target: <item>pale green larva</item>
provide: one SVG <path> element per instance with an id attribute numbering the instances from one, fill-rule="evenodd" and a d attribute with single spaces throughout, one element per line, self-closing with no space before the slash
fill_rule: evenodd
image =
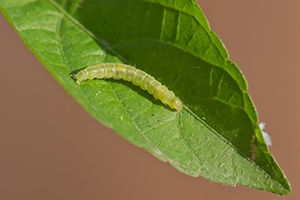
<path id="1" fill-rule="evenodd" d="M 80 84 L 82 81 L 96 79 L 101 79 L 112 78 L 118 80 L 120 79 L 131 82 L 135 85 L 140 86 L 143 90 L 147 90 L 151 94 L 157 99 L 161 100 L 165 104 L 169 105 L 173 109 L 178 110 L 176 111 L 181 111 L 183 107 L 183 104 L 179 98 L 175 96 L 175 94 L 166 87 L 159 82 L 153 77 L 145 72 L 135 68 L 131 66 L 118 63 L 103 63 L 92 66 L 87 67 L 74 74 L 70 75 L 76 80 L 76 84 Z"/>

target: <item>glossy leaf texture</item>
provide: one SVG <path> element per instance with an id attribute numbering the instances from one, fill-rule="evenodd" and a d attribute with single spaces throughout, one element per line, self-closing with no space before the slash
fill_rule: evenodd
<path id="1" fill-rule="evenodd" d="M 220 40 L 210 29 L 206 19 L 195 0 L 46 0 L 0 0 L 0 6 L 3 13 L 27 45 L 59 83 L 94 117 L 100 122 L 114 130 L 128 141 L 147 150 L 161 160 L 169 163 L 180 171 L 191 176 L 202 176 L 212 181 L 234 186 L 238 184 L 264 190 L 283 195 L 288 194 L 290 190 L 288 181 L 267 148 L 258 125 L 258 117 L 252 101 L 247 92 L 247 84 L 242 74 L 234 63 L 228 59 L 228 54 Z M 128 82 L 109 80 L 91 80 L 78 85 L 70 78 L 71 73 L 84 67 L 105 62 L 121 62 L 132 65 L 150 74 L 174 92 L 184 102 L 184 110 L 177 112 L 162 104 L 146 92 Z"/>

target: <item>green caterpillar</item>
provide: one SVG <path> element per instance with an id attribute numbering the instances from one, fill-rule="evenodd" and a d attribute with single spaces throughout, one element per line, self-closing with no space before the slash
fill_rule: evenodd
<path id="1" fill-rule="evenodd" d="M 149 94 L 152 94 L 155 98 L 160 100 L 165 104 L 170 106 L 173 109 L 180 111 L 183 109 L 183 104 L 179 98 L 175 96 L 175 94 L 166 87 L 159 82 L 153 77 L 145 72 L 135 68 L 131 66 L 118 63 L 104 63 L 91 66 L 87 67 L 79 71 L 75 74 L 71 74 L 72 78 L 75 79 L 78 86 L 82 81 L 95 79 L 99 79 L 112 78 L 118 80 L 122 79 L 123 80 L 131 82 L 136 86 L 140 86 L 143 90 L 147 90 Z"/>

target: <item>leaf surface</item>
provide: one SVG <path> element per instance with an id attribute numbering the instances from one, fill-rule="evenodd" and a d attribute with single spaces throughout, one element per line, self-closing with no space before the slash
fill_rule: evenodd
<path id="1" fill-rule="evenodd" d="M 168 162 L 183 173 L 193 176 L 201 176 L 213 181 L 231 185 L 239 184 L 283 195 L 289 193 L 290 187 L 286 178 L 267 148 L 258 125 L 258 117 L 252 101 L 247 92 L 247 84 L 242 74 L 234 63 L 228 59 L 227 51 L 216 35 L 211 31 L 203 13 L 194 0 L 85 0 L 47 0 L 1 0 L 0 7 L 6 17 L 31 50 L 61 85 L 94 117 L 132 143 L 145 149 L 163 161 Z M 87 66 L 106 62 L 121 62 L 132 65 L 150 74 L 173 91 L 184 103 L 183 111 L 177 112 L 169 108 L 138 87 L 124 81 L 102 80 L 86 81 L 79 86 L 70 78 L 70 73 Z"/>

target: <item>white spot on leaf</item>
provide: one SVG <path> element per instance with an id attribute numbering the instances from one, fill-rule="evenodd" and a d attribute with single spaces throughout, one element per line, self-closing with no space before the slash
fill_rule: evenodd
<path id="1" fill-rule="evenodd" d="M 266 125 L 266 123 L 262 122 L 261 123 L 260 121 L 259 126 L 262 132 L 262 134 L 267 146 L 271 146 L 272 144 L 271 138 L 268 134 L 268 133 L 264 131 L 264 129 Z"/>

